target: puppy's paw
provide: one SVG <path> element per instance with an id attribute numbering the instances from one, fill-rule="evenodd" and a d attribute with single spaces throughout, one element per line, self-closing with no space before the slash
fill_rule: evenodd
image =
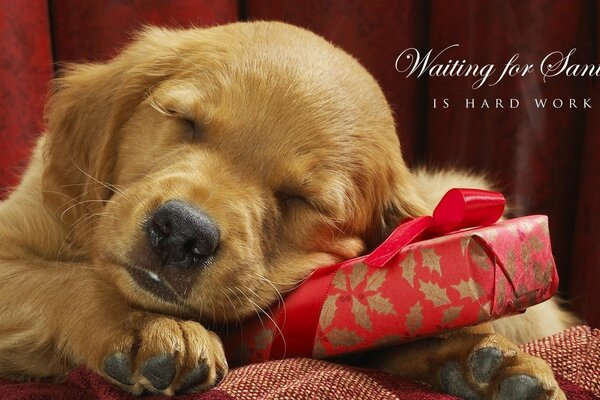
<path id="1" fill-rule="evenodd" d="M 204 391 L 216 385 L 226 373 L 228 369 L 222 345 L 216 334 L 207 330 L 194 321 L 184 321 L 156 314 L 132 313 L 127 324 L 127 332 L 121 337 L 117 337 L 114 344 L 107 349 L 98 372 L 130 393 L 141 395 L 144 391 L 169 395 L 192 392 Z"/>
<path id="2" fill-rule="evenodd" d="M 489 335 L 469 349 L 464 359 L 456 359 L 445 362 L 439 371 L 439 380 L 441 389 L 450 394 L 469 400 L 495 399 L 500 400 L 536 400 L 549 399 L 562 400 L 566 398 L 556 381 L 553 373 L 548 364 L 540 358 L 534 357 L 522 352 L 515 346 L 502 337 L 495 335 Z"/>

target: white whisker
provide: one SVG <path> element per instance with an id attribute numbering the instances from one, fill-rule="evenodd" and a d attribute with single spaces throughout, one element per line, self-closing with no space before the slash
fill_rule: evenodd
<path id="1" fill-rule="evenodd" d="M 88 203 L 100 202 L 103 203 L 117 203 L 114 201 L 108 200 L 93 199 L 89 200 L 86 200 L 78 202 L 70 206 L 63 211 L 60 216 L 60 220 L 65 223 L 64 219 L 64 215 L 70 210 L 77 206 Z"/>
<path id="2" fill-rule="evenodd" d="M 271 321 L 277 332 L 277 334 L 281 336 L 283 343 L 283 356 L 284 358 L 287 351 L 287 343 L 284 335 L 281 329 L 274 319 L 274 318 L 270 316 L 267 312 L 249 297 L 242 291 L 240 292 L 246 297 L 248 301 L 252 304 L 259 310 Z M 260 296 L 256 296 L 259 298 L 257 299 L 263 300 Z M 256 295 L 255 291 L 253 293 Z M 261 318 L 261 323 L 262 323 L 262 319 Z M 264 324 L 262 324 L 264 328 Z M 258 310 L 257 313 L 258 315 Z"/>
<path id="3" fill-rule="evenodd" d="M 97 183 L 103 186 L 113 192 L 119 193 L 119 194 L 126 199 L 128 198 L 122 193 L 122 191 L 115 186 L 108 183 L 105 183 L 100 181 L 88 173 L 78 166 L 75 162 L 71 161 L 74 166 L 82 173 Z"/>
<path id="4" fill-rule="evenodd" d="M 265 328 L 265 326 L 261 316 L 258 310 L 259 309 L 257 309 L 253 307 L 253 311 L 255 312 L 259 319 L 263 328 Z M 236 287 L 235 288 L 236 290 L 246 297 L 247 300 L 252 304 L 252 303 L 248 297 L 240 288 Z M 240 300 L 241 302 L 241 299 Z"/>

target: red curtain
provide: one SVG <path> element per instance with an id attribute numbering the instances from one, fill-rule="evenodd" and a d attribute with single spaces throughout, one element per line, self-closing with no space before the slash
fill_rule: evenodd
<path id="1" fill-rule="evenodd" d="M 590 322 L 593 326 L 600 326 L 600 300 L 598 294 L 600 290 L 600 147 L 600 116 L 597 111 L 586 114 L 584 138 L 583 139 L 579 169 L 572 177 L 578 181 L 576 191 L 573 196 L 577 196 L 576 209 L 575 228 L 572 235 L 573 241 L 572 263 L 570 265 L 571 280 L 570 295 L 576 306 Z M 590 88 L 590 94 L 594 105 L 600 104 L 600 93 L 597 79 Z M 595 63 L 600 65 L 600 33 L 597 29 L 595 36 Z M 600 7 L 596 7 L 595 22 L 600 21 Z"/>
<path id="2" fill-rule="evenodd" d="M 31 1 L 25 9 L 22 2 L 2 1 L 0 5 L 0 41 L 2 48 L 0 56 L 0 199 L 4 196 L 9 189 L 18 183 L 19 177 L 27 164 L 27 157 L 30 147 L 42 129 L 42 115 L 49 81 L 52 76 L 51 40 L 49 34 L 49 19 L 46 1 Z"/>
<path id="3" fill-rule="evenodd" d="M 594 294 L 600 290 L 600 134 L 600 121 L 594 109 L 600 107 L 597 79 L 558 77 L 542 82 L 539 74 L 503 80 L 498 85 L 472 89 L 473 77 L 407 77 L 394 69 L 394 61 L 402 50 L 413 46 L 424 53 L 431 48 L 435 52 L 455 43 L 460 45 L 450 50 L 452 57 L 476 64 L 494 63 L 500 67 L 515 53 L 519 53 L 519 62 L 538 63 L 549 52 L 577 49 L 572 61 L 584 64 L 598 63 L 600 9 L 593 0 L 565 2 L 560 0 L 512 1 L 495 2 L 450 0 L 442 2 L 411 0 L 400 2 L 353 0 L 341 2 L 313 0 L 295 1 L 241 0 L 200 1 L 190 0 L 112 0 L 101 2 L 86 0 L 32 1 L 26 10 L 16 2 L 0 2 L 0 39 L 7 50 L 0 57 L 0 84 L 5 89 L 0 99 L 0 142 L 2 153 L 0 160 L 0 187 L 5 188 L 15 184 L 31 142 L 40 130 L 44 98 L 54 62 L 107 59 L 118 51 L 136 28 L 148 23 L 171 26 L 212 25 L 244 19 L 280 20 L 305 27 L 322 35 L 357 57 L 376 77 L 393 107 L 405 157 L 411 165 L 451 166 L 486 172 L 512 200 L 515 215 L 540 213 L 549 215 L 555 253 L 562 281 L 561 288 L 592 325 L 600 326 L 600 299 Z M 576 99 L 577 109 L 536 109 L 533 98 Z M 484 99 L 494 106 L 498 98 L 506 108 L 480 108 Z M 520 101 L 519 109 L 508 109 L 511 97 Z M 583 98 L 591 98 L 592 110 L 582 108 Z M 472 99 L 475 108 L 465 108 L 465 99 Z M 448 98 L 449 108 L 440 107 L 442 100 Z"/>
<path id="4" fill-rule="evenodd" d="M 206 26 L 238 21 L 238 5 L 236 0 L 193 1 L 189 0 L 110 0 L 106 1 L 78 0 L 50 0 L 50 10 L 52 17 L 52 35 L 56 60 L 69 62 L 85 60 L 104 60 L 113 56 L 130 40 L 131 34 L 144 25 L 151 24 L 162 26 L 177 27 Z"/>

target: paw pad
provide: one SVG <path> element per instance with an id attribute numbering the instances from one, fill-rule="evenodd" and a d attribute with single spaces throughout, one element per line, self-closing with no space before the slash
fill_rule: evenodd
<path id="1" fill-rule="evenodd" d="M 503 354 L 498 348 L 492 347 L 486 347 L 476 350 L 469 358 L 469 364 L 473 376 L 478 383 L 488 383 L 500 367 L 503 361 Z"/>
<path id="2" fill-rule="evenodd" d="M 197 386 L 203 383 L 208 379 L 209 369 L 206 364 L 200 364 L 191 370 L 180 383 L 180 387 L 179 392 L 184 392 Z"/>
<path id="3" fill-rule="evenodd" d="M 173 356 L 168 354 L 162 354 L 149 358 L 142 366 L 140 372 L 151 383 L 153 387 L 159 390 L 163 390 L 169 387 L 176 374 L 176 365 Z"/>
<path id="4" fill-rule="evenodd" d="M 440 379 L 443 390 L 447 393 L 468 400 L 480 400 L 480 397 L 477 395 L 466 381 L 461 370 L 459 363 L 454 361 L 447 364 L 440 370 Z"/>
<path id="5" fill-rule="evenodd" d="M 123 353 L 118 353 L 107 358 L 104 362 L 104 370 L 106 374 L 120 383 L 126 385 L 131 385 L 131 373 L 129 357 Z"/>
<path id="6" fill-rule="evenodd" d="M 543 392 L 543 388 L 541 382 L 537 379 L 528 375 L 514 375 L 508 377 L 501 382 L 499 386 L 499 391 L 497 397 L 498 400 L 534 400 L 540 398 Z"/>

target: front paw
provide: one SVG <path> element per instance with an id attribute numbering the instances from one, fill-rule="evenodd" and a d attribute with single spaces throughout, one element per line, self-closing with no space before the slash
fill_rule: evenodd
<path id="1" fill-rule="evenodd" d="M 489 335 L 469 349 L 463 358 L 446 361 L 438 372 L 440 388 L 445 392 L 469 400 L 495 399 L 500 400 L 534 400 L 551 399 L 561 400 L 566 398 L 556 381 L 553 373 L 549 366 L 544 360 L 524 353 L 511 343 L 499 335 Z"/>
<path id="2" fill-rule="evenodd" d="M 186 321 L 155 314 L 136 312 L 131 314 L 127 322 L 127 329 L 121 336 L 117 336 L 112 344 L 106 349 L 101 365 L 93 369 L 132 394 L 140 394 L 144 391 L 168 395 L 204 391 L 216 385 L 226 373 L 228 369 L 222 345 L 216 334 L 207 330 L 196 322 Z"/>

